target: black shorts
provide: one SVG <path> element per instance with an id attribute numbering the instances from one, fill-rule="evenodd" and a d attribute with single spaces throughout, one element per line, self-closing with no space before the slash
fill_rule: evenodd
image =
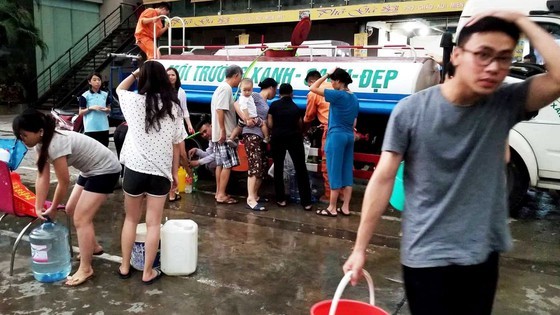
<path id="1" fill-rule="evenodd" d="M 77 180 L 76 184 L 83 187 L 85 191 L 103 194 L 111 194 L 113 191 L 118 180 L 120 176 L 119 172 L 115 173 L 98 175 L 88 177 L 84 177 L 80 175 Z"/>
<path id="2" fill-rule="evenodd" d="M 141 173 L 129 169 L 125 167 L 122 187 L 124 192 L 130 196 L 137 197 L 146 194 L 158 197 L 165 197 L 169 192 L 171 187 L 171 183 L 169 179 L 162 176 Z"/>

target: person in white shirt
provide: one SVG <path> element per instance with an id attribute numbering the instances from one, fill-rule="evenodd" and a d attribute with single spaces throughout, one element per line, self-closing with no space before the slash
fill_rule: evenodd
<path id="1" fill-rule="evenodd" d="M 166 197 L 171 188 L 175 189 L 177 182 L 177 172 L 179 163 L 180 145 L 187 136 L 182 119 L 182 115 L 177 94 L 170 83 L 163 65 L 155 61 L 147 61 L 117 86 L 121 108 L 128 124 L 128 130 L 121 154 L 121 161 L 125 167 L 122 187 L 125 194 L 125 209 L 126 215 L 121 236 L 122 261 L 118 271 L 120 277 L 125 279 L 131 276 L 130 262 L 131 254 L 136 234 L 136 228 L 141 218 L 144 199 L 147 207 L 146 217 L 147 231 L 145 245 L 145 261 L 142 280 L 145 284 L 151 284 L 162 276 L 160 269 L 152 269 L 159 243 L 161 219 Z M 127 90 L 138 78 L 138 94 Z"/>
<path id="2" fill-rule="evenodd" d="M 236 113 L 234 103 L 232 88 L 238 86 L 241 80 L 244 71 L 238 65 L 231 65 L 225 71 L 225 80 L 216 89 L 213 94 L 211 102 L 212 126 L 212 143 L 214 141 L 216 162 L 216 183 L 217 189 L 216 202 L 220 204 L 235 204 L 239 201 L 231 197 L 226 194 L 226 189 L 229 179 L 231 169 L 239 164 L 239 158 L 236 150 L 225 143 L 231 133 L 236 125 Z"/>
<path id="3" fill-rule="evenodd" d="M 187 126 L 188 134 L 194 134 L 194 130 L 190 119 L 190 115 L 187 106 L 187 96 L 184 90 L 182 89 L 180 76 L 178 70 L 170 66 L 166 71 L 170 82 L 173 87 L 177 91 L 181 109 L 183 114 L 183 118 Z M 180 148 L 180 165 L 184 168 L 189 172 L 190 172 L 188 160 L 187 156 L 186 151 L 185 143 L 183 141 Z M 181 199 L 181 197 L 176 190 L 172 189 L 169 193 L 169 201 L 172 202 L 177 201 Z"/>

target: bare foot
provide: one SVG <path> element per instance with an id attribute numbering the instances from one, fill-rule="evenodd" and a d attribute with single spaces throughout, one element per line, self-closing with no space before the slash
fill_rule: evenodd
<path id="1" fill-rule="evenodd" d="M 85 282 L 89 279 L 94 275 L 93 269 L 89 269 L 89 271 L 84 271 L 80 269 L 78 269 L 78 271 L 74 274 L 73 275 L 68 277 L 66 282 L 65 283 L 66 285 L 71 286 L 77 286 Z"/>

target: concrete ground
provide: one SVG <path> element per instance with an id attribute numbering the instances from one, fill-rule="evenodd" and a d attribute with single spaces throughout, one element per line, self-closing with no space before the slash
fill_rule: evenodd
<path id="1" fill-rule="evenodd" d="M 9 276 L 9 254 L 17 232 L 27 223 L 26 219 L 8 217 L 0 223 L 0 270 L 0 314 L 110 314 L 131 313 L 156 314 L 307 314 L 314 303 L 331 298 L 342 276 L 341 266 L 350 253 L 359 223 L 363 186 L 357 184 L 350 217 L 327 218 L 303 211 L 298 204 L 279 209 L 273 201 L 267 204 L 269 212 L 255 212 L 245 209 L 243 201 L 237 205 L 216 205 L 212 195 L 213 186 L 209 179 L 198 184 L 199 191 L 192 194 L 183 194 L 180 202 L 165 204 L 164 219 L 193 219 L 199 226 L 199 251 L 197 272 L 185 277 L 166 276 L 149 287 L 141 283 L 141 273 L 135 273 L 131 279 L 121 281 L 116 274 L 120 253 L 120 231 L 124 217 L 122 191 L 116 190 L 95 218 L 96 233 L 106 253 L 94 260 L 95 277 L 77 288 L 69 288 L 62 283 L 46 284 L 35 281 L 30 271 L 30 249 L 26 240 L 20 244 L 16 258 L 14 276 Z M 503 254 L 500 264 L 500 281 L 494 309 L 494 314 L 560 314 L 560 205 L 555 195 L 537 191 L 531 193 L 523 219 L 511 220 L 510 225 L 515 241 L 514 251 Z M 386 213 L 369 248 L 366 269 L 372 274 L 375 284 L 376 304 L 391 314 L 409 314 L 401 279 L 399 256 L 400 213 L 389 208 Z M 33 155 L 31 150 L 18 171 L 27 187 L 33 187 L 34 178 Z M 355 287 L 348 287 L 343 297 L 367 302 L 368 292 L 364 282 Z M 0 137 L 10 135 L 12 116 L 0 116 Z M 232 180 L 234 193 L 242 194 L 245 183 L 241 175 Z M 264 192 L 267 197 L 271 196 L 271 182 L 266 182 Z M 74 246 L 78 245 L 73 231 Z M 58 218 L 64 222 L 63 213 Z"/>

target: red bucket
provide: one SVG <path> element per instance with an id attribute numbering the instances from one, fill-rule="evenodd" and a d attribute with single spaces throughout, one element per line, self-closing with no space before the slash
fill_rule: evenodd
<path id="1" fill-rule="evenodd" d="M 370 275 L 363 269 L 364 276 L 367 281 L 370 294 L 370 303 L 361 302 L 352 300 L 340 299 L 340 297 L 346 286 L 350 280 L 352 272 L 349 272 L 344 276 L 336 290 L 333 300 L 322 301 L 315 304 L 311 309 L 310 314 L 315 315 L 386 315 L 390 314 L 375 305 L 373 282 Z"/>

